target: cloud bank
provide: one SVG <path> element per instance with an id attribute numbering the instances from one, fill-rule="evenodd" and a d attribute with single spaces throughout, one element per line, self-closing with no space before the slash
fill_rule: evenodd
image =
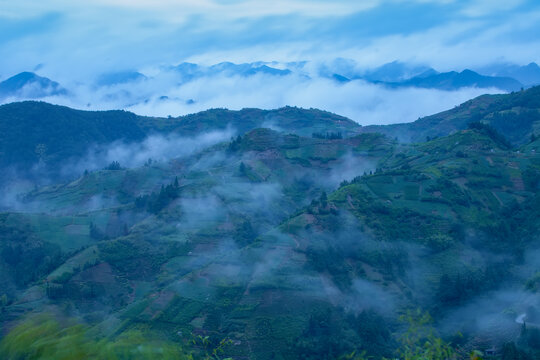
<path id="1" fill-rule="evenodd" d="M 485 93 L 501 93 L 496 89 L 463 88 L 457 91 L 448 91 L 414 88 L 393 89 L 359 80 L 343 83 L 321 77 L 309 78 L 294 74 L 279 76 L 260 74 L 248 77 L 222 74 L 217 76 L 204 77 L 185 83 L 175 81 L 175 77 L 159 76 L 137 82 L 97 88 L 82 85 L 74 88 L 70 96 L 46 97 L 45 101 L 82 109 L 94 110 L 125 109 L 142 115 L 155 116 L 178 116 L 201 111 L 211 108 L 226 108 L 237 110 L 244 108 L 273 109 L 289 105 L 307 108 L 318 108 L 346 116 L 363 125 L 374 124 L 384 124 L 413 121 L 420 117 L 430 115 L 453 107 L 469 99 Z"/>

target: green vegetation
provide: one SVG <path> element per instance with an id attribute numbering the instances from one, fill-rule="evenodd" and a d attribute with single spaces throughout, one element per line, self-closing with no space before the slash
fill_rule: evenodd
<path id="1" fill-rule="evenodd" d="M 540 104 L 538 100 L 540 96 L 540 87 L 536 86 L 526 90 L 503 95 L 484 95 L 466 102 L 451 110 L 419 119 L 412 123 L 381 126 L 367 126 L 362 128 L 360 132 L 379 132 L 392 138 L 396 137 L 402 141 L 411 142 L 421 142 L 443 136 L 447 136 L 456 131 L 467 129 L 471 122 L 480 123 L 488 125 L 506 138 L 512 145 L 519 145 L 526 144 L 534 134 L 537 134 L 540 127 Z"/>
<path id="2" fill-rule="evenodd" d="M 177 176 L 173 183 L 169 184 L 166 186 L 162 185 L 159 193 L 152 192 L 151 194 L 147 195 L 143 195 L 136 198 L 134 204 L 137 209 L 144 209 L 151 213 L 156 214 L 158 213 L 170 204 L 174 200 L 179 197 L 180 188 Z"/>
<path id="3" fill-rule="evenodd" d="M 465 358 L 532 359 L 538 353 L 537 304 L 529 299 L 537 296 L 540 283 L 535 255 L 540 232 L 540 162 L 537 138 L 531 139 L 529 125 L 534 127 L 535 88 L 522 93 L 479 98 L 437 118 L 446 126 L 425 142 L 405 145 L 380 134 L 363 133 L 346 119 L 319 111 L 288 108 L 271 111 L 246 109 L 239 112 L 217 109 L 177 119 L 140 118 L 123 112 L 93 115 L 37 103 L 14 104 L 0 109 L 14 113 L 52 111 L 50 116 L 82 118 L 79 126 L 105 132 L 99 116 L 113 116 L 119 127 L 135 126 L 132 141 L 152 130 L 190 135 L 246 121 L 233 139 L 170 161 L 148 161 L 141 167 L 125 168 L 115 161 L 107 169 L 89 172 L 74 181 L 31 188 L 0 216 L 0 319 L 4 332 L 0 350 L 3 359 L 68 358 L 70 352 L 82 358 L 136 359 L 141 358 L 326 359 L 461 359 Z M 51 162 L 83 154 L 87 148 L 75 140 L 53 154 L 44 139 L 31 139 L 40 156 Z M 502 115 L 511 110 L 521 114 L 517 127 L 502 131 Z M 433 315 L 433 319 L 424 312 L 408 311 L 421 307 Z M 103 142 L 119 140 L 110 134 Z M 524 328 L 516 319 L 526 319 Z M 68 139 L 68 128 L 60 134 Z M 487 357 L 491 347 L 498 349 Z"/>
<path id="4" fill-rule="evenodd" d="M 137 360 L 141 359 L 194 359 L 192 355 L 183 351 L 181 346 L 170 341 L 155 339 L 139 331 L 130 331 L 117 336 L 113 339 L 101 338 L 92 336 L 92 330 L 86 326 L 78 324 L 62 325 L 53 318 L 46 316 L 41 316 L 28 319 L 10 331 L 8 335 L 4 337 L 0 343 L 0 351 L 3 359 L 10 360 L 24 359 L 29 360 L 44 360 L 49 359 L 53 360 L 98 359 L 110 360 L 131 359 Z M 217 357 L 205 356 L 205 358 L 219 359 Z"/>

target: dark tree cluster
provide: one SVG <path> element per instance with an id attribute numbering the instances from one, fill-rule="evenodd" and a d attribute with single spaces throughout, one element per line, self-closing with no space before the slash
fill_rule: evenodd
<path id="1" fill-rule="evenodd" d="M 108 166 L 103 169 L 106 170 L 111 170 L 115 171 L 122 170 L 122 168 L 119 162 L 117 161 L 112 161 Z"/>
<path id="2" fill-rule="evenodd" d="M 234 152 L 239 150 L 242 142 L 242 138 L 239 134 L 236 138 L 232 138 L 230 143 L 229 144 L 228 149 L 230 152 Z"/>
<path id="3" fill-rule="evenodd" d="M 441 305 L 446 306 L 454 306 L 462 304 L 478 294 L 496 287 L 500 285 L 502 279 L 506 278 L 506 266 L 499 264 L 489 266 L 484 270 L 452 275 L 444 274 L 439 281 L 439 287 L 437 291 L 437 297 Z"/>
<path id="4" fill-rule="evenodd" d="M 352 277 L 355 275 L 352 266 L 347 261 L 347 256 L 342 251 L 338 251 L 335 247 L 331 246 L 325 248 L 321 248 L 311 247 L 306 249 L 305 253 L 307 260 L 307 267 L 312 269 L 320 273 L 327 273 L 331 276 L 333 281 L 340 289 L 345 290 L 349 289 L 352 284 Z"/>
<path id="5" fill-rule="evenodd" d="M 257 236 L 256 232 L 253 228 L 251 221 L 248 218 L 236 226 L 234 235 L 234 239 L 238 245 L 242 247 L 247 245 L 253 242 Z"/>
<path id="6" fill-rule="evenodd" d="M 89 227 L 90 229 L 90 236 L 92 239 L 99 240 L 104 240 L 108 239 L 108 238 L 104 232 L 99 229 L 97 225 L 92 222 L 91 222 Z"/>
<path id="7" fill-rule="evenodd" d="M 490 125 L 475 121 L 468 124 L 469 129 L 477 130 L 487 135 L 496 143 L 503 148 L 508 149 L 512 148 L 511 143 L 501 134 L 494 128 Z"/>
<path id="8" fill-rule="evenodd" d="M 536 109 L 532 110 L 523 109 L 519 112 L 509 111 L 496 112 L 489 121 L 490 125 L 502 134 L 506 134 L 511 142 L 520 143 L 526 138 L 528 134 L 533 128 L 534 123 L 538 120 L 538 113 Z"/>
<path id="9" fill-rule="evenodd" d="M 32 248 L 26 248 L 20 245 L 7 245 L 2 247 L 0 254 L 3 261 L 9 265 L 13 272 L 15 281 L 18 286 L 26 285 L 37 280 L 42 276 L 53 270 L 56 267 L 64 260 L 59 248 L 54 245 L 45 243 Z"/>
<path id="10" fill-rule="evenodd" d="M 173 183 L 169 184 L 166 186 L 162 185 L 160 190 L 158 193 L 154 192 L 150 194 L 138 196 L 135 200 L 135 207 L 140 210 L 145 210 L 153 214 L 157 214 L 158 213 L 169 205 L 169 204 L 180 196 L 180 188 L 177 176 Z"/>
<path id="11" fill-rule="evenodd" d="M 370 310 L 365 310 L 357 315 L 346 315 L 338 311 L 328 310 L 315 311 L 311 316 L 302 334 L 292 345 L 291 351 L 296 359 L 327 359 L 352 358 L 347 356 L 355 352 L 359 354 L 364 350 L 368 355 L 385 356 L 391 355 L 392 339 L 384 319 L 376 313 Z"/>

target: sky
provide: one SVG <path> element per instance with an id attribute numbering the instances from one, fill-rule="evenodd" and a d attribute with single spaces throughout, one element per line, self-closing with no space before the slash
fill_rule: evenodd
<path id="1" fill-rule="evenodd" d="M 208 65 L 226 61 L 238 63 L 259 61 L 329 63 L 338 58 L 352 59 L 360 68 L 373 68 L 394 60 L 433 67 L 439 71 L 460 70 L 498 63 L 515 63 L 521 65 L 540 61 L 540 6 L 537 0 L 277 0 L 270 1 L 250 0 L 99 0 L 89 1 L 67 0 L 0 0 L 0 81 L 22 71 L 33 71 L 57 81 L 75 93 L 70 99 L 48 99 L 77 107 L 107 108 L 120 107 L 150 115 L 178 115 L 211 107 L 273 107 L 292 105 L 323 108 L 349 116 L 362 123 L 381 123 L 395 121 L 411 121 L 434 110 L 442 110 L 483 92 L 478 89 L 467 89 L 453 93 L 432 91 L 420 100 L 416 110 L 411 109 L 410 101 L 420 94 L 406 90 L 393 92 L 361 83 L 344 89 L 323 81 L 303 82 L 299 79 L 259 79 L 257 83 L 219 78 L 211 79 L 190 87 L 180 86 L 161 93 L 180 93 L 189 98 L 188 91 L 198 91 L 200 101 L 190 108 L 184 104 L 158 103 L 149 95 L 150 101 L 141 104 L 132 99 L 116 102 L 105 96 L 90 86 L 100 74 L 116 71 L 135 70 L 151 76 L 159 73 L 164 67 L 188 61 Z M 163 81 L 148 85 L 155 98 Z M 375 100 L 384 97 L 394 98 L 406 108 L 393 105 L 394 100 Z M 358 105 L 341 103 L 361 98 Z M 341 98 L 331 98 L 332 93 L 340 94 Z M 219 87 L 232 96 L 224 96 Z"/>

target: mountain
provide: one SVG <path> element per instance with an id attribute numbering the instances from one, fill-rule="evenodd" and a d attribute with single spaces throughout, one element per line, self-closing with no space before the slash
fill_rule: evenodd
<path id="1" fill-rule="evenodd" d="M 183 81 L 186 82 L 190 81 L 198 77 L 204 76 L 204 69 L 202 69 L 199 65 L 192 63 L 187 63 L 185 62 L 173 67 L 172 70 L 173 70 L 180 74 Z"/>
<path id="2" fill-rule="evenodd" d="M 508 77 L 514 78 L 526 86 L 532 86 L 540 84 L 540 66 L 533 62 L 527 65 L 523 66 L 512 64 L 496 64 L 484 67 L 478 71 L 491 76 Z"/>
<path id="3" fill-rule="evenodd" d="M 76 110 L 61 106 L 57 106 L 41 102 L 29 102 L 13 103 L 0 106 L 0 166 L 14 166 L 26 170 L 39 161 L 49 164 L 53 169 L 71 157 L 83 156 L 91 146 L 110 143 L 116 141 L 132 142 L 141 141 L 144 137 L 154 133 L 170 134 L 174 133 L 180 136 L 191 136 L 200 133 L 226 129 L 230 127 L 241 133 L 263 126 L 272 127 L 300 135 L 309 136 L 315 132 L 342 132 L 345 136 L 354 133 L 361 127 L 351 120 L 343 117 L 319 110 L 307 110 L 290 107 L 269 111 L 254 109 L 246 109 L 239 111 L 216 109 L 176 118 L 155 118 L 143 117 L 124 111 L 109 111 L 97 112 Z M 35 149 L 38 145 L 44 150 L 38 153 Z"/>
<path id="4" fill-rule="evenodd" d="M 266 74 L 276 76 L 282 76 L 291 74 L 291 71 L 286 69 L 285 70 L 273 68 L 266 65 L 257 63 L 253 64 L 248 63 L 240 64 L 236 64 L 229 62 L 223 62 L 209 67 L 207 71 L 211 74 L 222 73 L 229 75 L 252 76 L 258 74 Z"/>
<path id="5" fill-rule="evenodd" d="M 516 80 L 511 78 L 484 76 L 470 70 L 465 70 L 461 72 L 454 71 L 443 73 L 435 73 L 429 72 L 401 82 L 388 83 L 389 86 L 400 87 L 409 87 L 432 88 L 449 91 L 467 87 L 490 88 L 496 88 L 507 91 L 516 91 L 522 89 L 522 84 Z"/>
<path id="6" fill-rule="evenodd" d="M 61 87 L 58 83 L 47 78 L 38 76 L 34 73 L 28 72 L 22 72 L 7 79 L 7 80 L 0 82 L 0 99 L 12 97 L 17 98 L 36 99 L 49 96 L 62 95 L 66 95 L 67 91 Z"/>
<path id="7" fill-rule="evenodd" d="M 425 66 L 416 66 L 397 61 L 394 61 L 383 65 L 373 70 L 368 71 L 360 77 L 371 82 L 377 82 L 392 83 L 405 81 L 417 77 L 422 77 L 427 74 L 436 73 L 435 69 Z"/>
<path id="8" fill-rule="evenodd" d="M 182 63 L 171 68 L 180 74 L 184 82 L 191 81 L 200 77 L 206 77 L 218 75 L 231 76 L 238 76 L 247 77 L 262 74 L 273 76 L 283 76 L 291 74 L 291 70 L 285 69 L 279 69 L 271 67 L 263 63 L 251 63 L 237 64 L 229 62 L 224 62 L 209 66 L 205 66 L 191 63 Z"/>
<path id="9" fill-rule="evenodd" d="M 471 70 L 465 70 L 461 72 L 454 71 L 441 73 L 427 66 L 414 65 L 396 61 L 391 62 L 371 70 L 360 72 L 354 62 L 344 60 L 335 62 L 329 66 L 323 66 L 320 71 L 321 75 L 335 80 L 339 82 L 346 82 L 360 79 L 372 83 L 379 84 L 390 87 L 409 87 L 430 88 L 451 91 L 466 87 L 491 88 L 495 88 L 510 92 L 519 90 L 524 86 L 520 82 L 514 79 L 512 75 L 482 75 Z M 531 73 L 535 71 L 531 64 L 531 67 L 527 69 L 514 71 L 513 74 L 526 73 Z"/>
<path id="10" fill-rule="evenodd" d="M 347 138 L 359 133 L 378 132 L 405 142 L 420 142 L 426 139 L 448 135 L 459 130 L 467 129 L 471 121 L 478 121 L 488 124 L 504 135 L 514 145 L 525 144 L 534 133 L 538 133 L 540 105 L 538 99 L 540 87 L 535 87 L 524 91 L 502 95 L 486 95 L 469 101 L 453 109 L 409 123 L 380 126 L 360 126 L 350 119 L 319 110 L 288 107 L 276 110 L 245 109 L 238 111 L 215 109 L 175 118 L 159 118 L 143 117 L 123 111 L 89 112 L 38 102 L 13 103 L 0 106 L 0 164 L 27 169 L 40 160 L 48 164 L 53 168 L 71 157 L 83 156 L 90 146 L 120 141 L 128 143 L 136 142 L 153 133 L 188 136 L 231 128 L 240 134 L 259 127 L 268 127 L 303 136 L 310 136 L 314 133 L 340 133 Z M 36 153 L 36 147 L 40 143 L 45 153 Z"/>
<path id="11" fill-rule="evenodd" d="M 57 166 L 69 165 L 68 157 L 86 157 L 84 148 L 101 142 L 114 160 L 109 166 L 88 171 L 74 178 L 31 187 L 3 202 L 10 189 L 3 192 L 0 220 L 0 324 L 5 335 L 0 341 L 0 354 L 9 358 L 27 358 L 36 347 L 53 358 L 75 351 L 83 357 L 114 358 L 147 350 L 147 358 L 170 359 L 208 358 L 212 353 L 235 359 L 312 359 L 362 356 L 380 359 L 400 356 L 405 351 L 451 351 L 464 360 L 475 350 L 512 348 L 529 360 L 538 347 L 537 329 L 540 294 L 537 251 L 540 238 L 540 159 L 537 120 L 517 121 L 495 115 L 539 109 L 539 87 L 517 93 L 477 98 L 449 111 L 422 119 L 420 123 L 366 129 L 343 117 L 318 110 L 287 107 L 275 110 L 246 109 L 239 111 L 216 109 L 179 118 L 140 117 L 126 112 L 85 112 L 33 101 L 0 106 L 1 133 L 0 146 L 11 154 L 16 148 L 34 149 L 45 140 L 49 146 L 66 139 L 54 152 Z M 172 156 L 166 159 L 145 159 L 144 164 L 130 166 L 123 162 L 147 152 L 153 141 Z M 410 134 L 419 137 L 431 128 L 440 136 L 410 144 L 397 142 L 393 137 L 407 125 Z M 31 137 L 22 147 L 8 141 L 33 128 L 50 138 Z M 234 126 L 237 134 L 203 144 L 205 137 Z M 493 128 L 508 129 L 501 135 Z M 96 355 L 96 350 L 115 355 Z M 515 141 L 514 148 L 504 136 Z"/>
<path id="12" fill-rule="evenodd" d="M 146 133 L 140 128 L 137 122 L 138 117 L 133 114 L 121 111 L 97 112 L 86 112 L 40 102 L 27 101 L 29 102 L 13 103 L 0 106 L 0 164 L 4 167 L 11 166 L 29 168 L 41 159 L 56 167 L 64 160 L 73 156 L 82 156 L 92 144 L 108 143 L 121 139 L 128 141 L 142 140 Z M 43 148 L 40 152 L 36 153 L 36 147 Z"/>
<path id="13" fill-rule="evenodd" d="M 527 143 L 532 135 L 538 133 L 540 129 L 540 87 L 534 87 L 526 90 L 504 95 L 484 95 L 466 102 L 450 110 L 437 114 L 419 119 L 411 123 L 387 125 L 383 126 L 368 126 L 362 127 L 361 132 L 377 132 L 407 142 L 421 142 L 433 137 L 446 136 L 459 130 L 467 129 L 469 123 L 478 121 L 489 125 L 505 136 L 509 141 L 515 145 Z"/>

